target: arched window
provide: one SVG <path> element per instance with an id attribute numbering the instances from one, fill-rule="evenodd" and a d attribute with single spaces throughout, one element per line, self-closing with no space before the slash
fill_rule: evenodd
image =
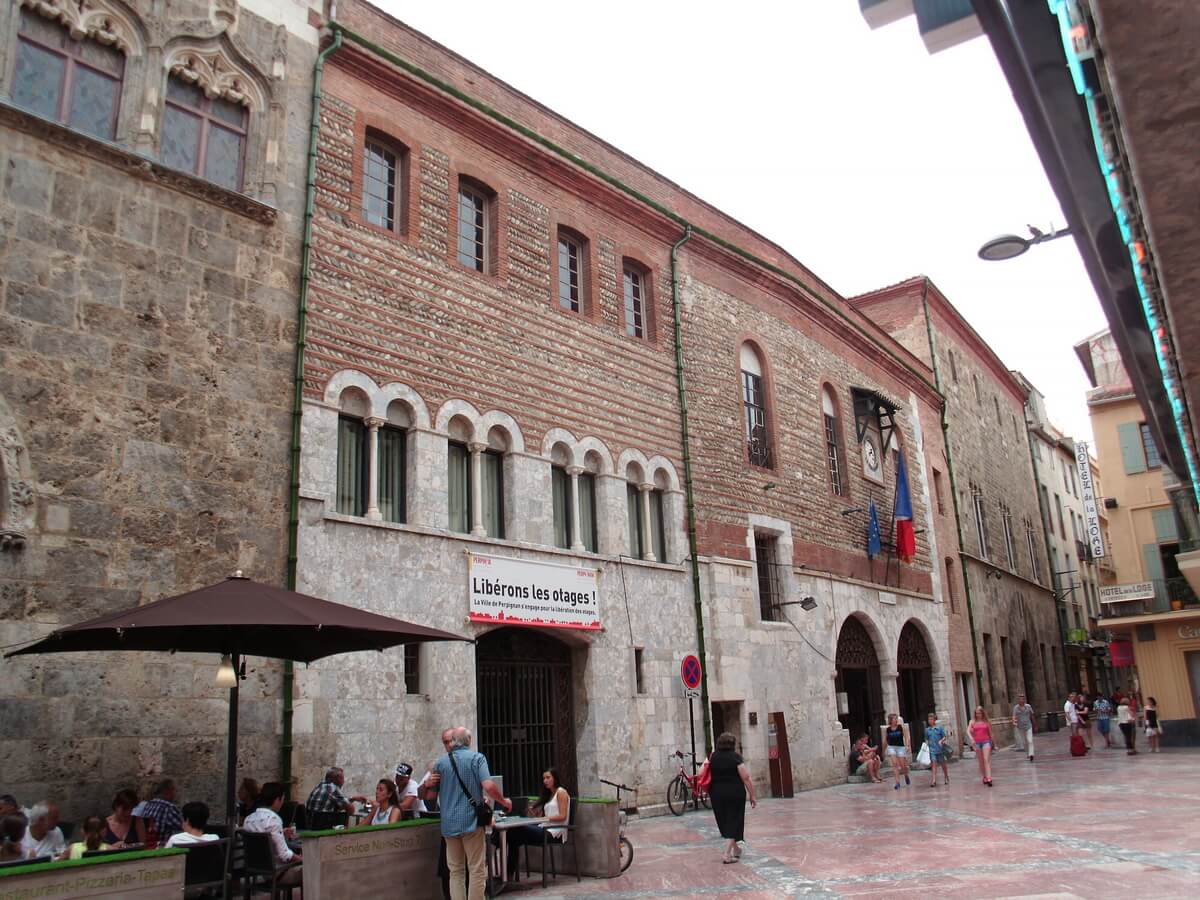
<path id="1" fill-rule="evenodd" d="M 495 192 L 482 183 L 460 176 L 457 195 L 457 259 L 460 264 L 481 273 L 489 274 L 495 271 Z"/>
<path id="2" fill-rule="evenodd" d="M 576 468 L 570 465 L 571 453 L 564 444 L 556 444 L 551 454 L 552 500 L 554 519 L 554 542 L 558 548 L 597 552 L 595 474 L 587 468 Z"/>
<path id="3" fill-rule="evenodd" d="M 588 269 L 588 242 L 582 235 L 568 228 L 559 227 L 557 238 L 557 299 L 561 309 L 578 313 L 587 311 L 590 282 L 590 273 Z"/>
<path id="4" fill-rule="evenodd" d="M 369 414 L 369 400 L 361 391 L 351 388 L 342 392 L 339 403 L 336 496 L 336 511 L 345 515 L 366 516 L 367 510 L 369 465 L 367 425 L 366 420 Z"/>
<path id="5" fill-rule="evenodd" d="M 822 388 L 822 407 L 827 461 L 830 485 L 834 495 L 845 496 L 848 490 L 844 462 L 843 438 L 836 400 L 831 388 L 827 385 Z"/>
<path id="6" fill-rule="evenodd" d="M 19 16 L 15 73 L 10 93 L 14 104 L 45 118 L 105 140 L 114 140 L 125 68 L 125 55 L 118 49 L 88 38 L 77 40 L 60 24 L 22 6 Z"/>
<path id="7" fill-rule="evenodd" d="M 745 432 L 748 459 L 751 464 L 765 467 L 770 465 L 770 448 L 768 428 L 767 403 L 762 362 L 754 347 L 747 342 L 740 347 L 740 360 Z"/>
<path id="8" fill-rule="evenodd" d="M 381 134 L 368 131 L 363 145 L 361 206 L 363 219 L 370 224 L 391 231 L 404 232 L 404 225 L 407 154 L 406 148 Z"/>
<path id="9" fill-rule="evenodd" d="M 653 310 L 650 271 L 639 262 L 626 258 L 622 262 L 623 311 L 626 335 L 638 339 L 653 339 Z"/>

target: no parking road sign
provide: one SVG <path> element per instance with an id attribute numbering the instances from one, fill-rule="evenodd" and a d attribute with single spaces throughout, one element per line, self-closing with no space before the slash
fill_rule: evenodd
<path id="1" fill-rule="evenodd" d="M 698 657 L 694 655 L 688 655 L 683 658 L 681 665 L 681 678 L 685 691 L 685 697 L 700 697 L 699 689 L 702 677 L 702 668 Z"/>

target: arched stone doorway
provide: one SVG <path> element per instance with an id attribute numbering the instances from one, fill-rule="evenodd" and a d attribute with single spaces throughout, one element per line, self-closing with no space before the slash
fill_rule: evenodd
<path id="1" fill-rule="evenodd" d="M 838 716 L 842 726 L 850 732 L 852 741 L 866 731 L 874 744 L 879 738 L 877 726 L 883 723 L 883 703 L 879 662 L 874 643 L 867 629 L 857 617 L 849 616 L 843 624 L 837 642 L 835 689 L 846 694 L 847 712 Z"/>
<path id="2" fill-rule="evenodd" d="M 899 638 L 897 656 L 897 683 L 900 714 L 909 725 L 910 735 L 914 753 L 918 750 L 924 738 L 925 723 L 928 713 L 935 710 L 932 676 L 932 660 L 922 633 L 911 620 L 903 626 Z"/>
<path id="3" fill-rule="evenodd" d="M 482 636 L 476 643 L 476 665 L 478 708 L 477 749 L 488 758 L 491 773 L 504 777 L 504 790 L 507 796 L 528 796 L 540 793 L 542 772 L 551 767 L 557 768 L 565 788 L 577 795 L 577 770 L 574 728 L 573 683 L 571 651 L 567 645 L 546 634 L 528 628 L 502 628 Z"/>

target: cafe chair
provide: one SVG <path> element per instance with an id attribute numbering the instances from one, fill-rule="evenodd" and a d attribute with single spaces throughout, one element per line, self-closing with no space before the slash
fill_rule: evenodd
<path id="1" fill-rule="evenodd" d="M 547 887 L 547 876 L 546 857 L 549 852 L 551 874 L 557 881 L 556 850 L 569 848 L 573 856 L 575 873 L 577 881 L 581 881 L 577 844 L 573 839 L 577 802 L 576 798 L 570 798 L 568 818 L 566 825 L 558 824 L 542 823 L 538 826 L 542 829 L 542 859 L 541 863 L 543 888 Z M 560 839 L 555 837 L 549 831 L 553 829 L 565 829 Z M 527 871 L 528 876 L 528 847 L 526 851 Z"/>
<path id="2" fill-rule="evenodd" d="M 220 839 L 215 841 L 186 845 L 187 855 L 185 859 L 185 899 L 222 896 L 224 891 L 226 862 L 231 842 L 227 839 Z"/>
<path id="3" fill-rule="evenodd" d="M 47 855 L 29 859 L 21 857 L 0 862 L 0 869 L 18 866 L 43 864 L 53 862 L 52 857 Z"/>
<path id="4" fill-rule="evenodd" d="M 269 888 L 272 900 L 277 900 L 284 891 L 289 900 L 293 897 L 293 885 L 280 885 L 279 880 L 282 875 L 301 864 L 293 861 L 277 865 L 272 852 L 269 834 L 261 832 L 248 832 L 240 831 L 244 851 L 243 876 L 243 900 L 250 900 L 251 894 L 256 887 Z M 262 884 L 257 884 L 261 878 Z"/>
<path id="5" fill-rule="evenodd" d="M 332 829 L 339 826 L 346 826 L 348 822 L 348 814 L 342 810 L 337 812 L 311 812 L 307 813 L 308 825 L 308 830 L 318 831 Z"/>

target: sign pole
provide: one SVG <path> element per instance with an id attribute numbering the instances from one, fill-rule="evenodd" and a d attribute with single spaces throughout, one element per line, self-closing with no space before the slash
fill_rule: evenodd
<path id="1" fill-rule="evenodd" d="M 689 713 L 690 727 L 693 777 L 697 775 L 696 753 L 695 721 L 694 714 L 694 699 L 689 696 Z"/>

